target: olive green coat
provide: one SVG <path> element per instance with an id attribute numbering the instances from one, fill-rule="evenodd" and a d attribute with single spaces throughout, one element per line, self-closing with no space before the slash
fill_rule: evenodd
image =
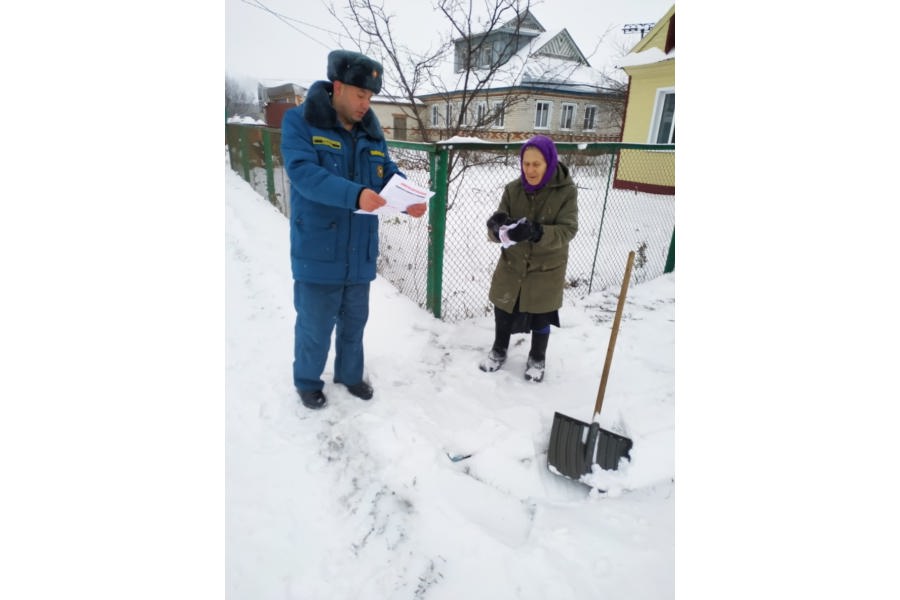
<path id="1" fill-rule="evenodd" d="M 565 165 L 559 162 L 556 172 L 549 182 L 535 194 L 526 194 L 520 177 L 507 184 L 497 210 L 506 213 L 514 220 L 524 217 L 543 226 L 543 234 L 539 242 L 521 242 L 502 250 L 491 283 L 489 298 L 494 305 L 511 314 L 519 297 L 519 311 L 536 314 L 551 312 L 561 308 L 568 257 L 569 242 L 576 234 L 578 226 L 577 189 Z M 488 240 L 500 243 L 489 229 Z"/>

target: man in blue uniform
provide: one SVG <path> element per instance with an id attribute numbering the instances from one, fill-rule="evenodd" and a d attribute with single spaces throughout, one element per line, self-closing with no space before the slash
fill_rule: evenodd
<path id="1" fill-rule="evenodd" d="M 363 331 L 368 318 L 370 282 L 375 278 L 378 250 L 378 216 L 355 211 L 373 211 L 387 203 L 378 193 L 395 173 L 403 175 L 390 157 L 381 126 L 370 106 L 371 97 L 381 91 L 383 73 L 381 64 L 360 53 L 337 49 L 328 55 L 327 81 L 316 81 L 310 88 L 305 102 L 284 114 L 281 146 L 286 172 L 291 182 L 290 209 L 291 258 L 296 316 L 293 373 L 294 384 L 304 405 L 314 409 L 326 406 L 322 374 L 335 330 L 334 382 L 343 384 L 355 396 L 368 401 L 373 395 L 373 389 L 364 379 Z M 420 218 L 428 207 L 423 203 L 409 206 L 406 213 Z"/>

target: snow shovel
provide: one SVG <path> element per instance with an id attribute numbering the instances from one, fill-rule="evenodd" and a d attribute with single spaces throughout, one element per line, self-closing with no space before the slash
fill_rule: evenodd
<path id="1" fill-rule="evenodd" d="M 599 427 L 597 420 L 601 410 L 612 358 L 635 256 L 635 252 L 631 251 L 628 256 L 625 274 L 622 284 L 595 406 L 593 422 L 589 424 L 556 412 L 552 426 L 548 451 L 548 468 L 553 472 L 578 481 L 581 476 L 592 472 L 592 465 L 596 464 L 603 470 L 617 470 L 621 458 L 630 458 L 630 453 L 633 443 L 631 439 Z"/>

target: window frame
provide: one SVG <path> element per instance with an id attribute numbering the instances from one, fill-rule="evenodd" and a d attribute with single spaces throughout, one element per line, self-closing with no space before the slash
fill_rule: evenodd
<path id="1" fill-rule="evenodd" d="M 575 127 L 577 110 L 577 104 L 570 102 L 562 102 L 561 105 L 559 127 L 560 131 L 573 131 Z M 568 127 L 564 127 L 564 120 L 566 116 L 567 109 L 571 109 L 571 113 Z"/>
<path id="2" fill-rule="evenodd" d="M 475 125 L 479 127 L 483 127 L 486 123 L 487 113 L 487 101 L 479 101 L 476 105 L 476 121 Z"/>
<path id="3" fill-rule="evenodd" d="M 582 122 L 582 131 L 595 131 L 598 129 L 597 125 L 598 105 L 586 105 L 584 108 L 584 116 Z M 587 127 L 586 121 L 588 114 L 591 114 L 591 126 Z"/>
<path id="4" fill-rule="evenodd" d="M 431 126 L 437 128 L 435 127 L 440 127 L 440 104 L 433 104 L 431 107 Z"/>
<path id="5" fill-rule="evenodd" d="M 491 126 L 492 129 L 505 129 L 505 111 L 503 108 L 504 103 L 501 101 L 495 101 L 493 104 L 493 108 L 497 111 L 497 115 L 493 120 Z"/>
<path id="6" fill-rule="evenodd" d="M 654 106 L 649 130 L 647 143 L 652 144 L 674 144 L 675 116 L 674 100 L 675 94 L 675 87 L 670 87 L 658 88 L 656 92 Z M 673 101 L 673 107 L 671 113 L 671 122 L 668 137 L 670 141 L 661 142 L 657 141 L 658 139 L 665 115 L 665 103 L 668 96 L 672 95 Z"/>
<path id="7" fill-rule="evenodd" d="M 534 130 L 551 130 L 552 114 L 553 102 L 545 100 L 535 100 L 535 109 L 533 123 Z M 540 113 L 540 109 L 541 105 L 546 105 L 547 115 L 545 120 L 546 124 L 542 126 L 538 125 L 538 117 Z"/>

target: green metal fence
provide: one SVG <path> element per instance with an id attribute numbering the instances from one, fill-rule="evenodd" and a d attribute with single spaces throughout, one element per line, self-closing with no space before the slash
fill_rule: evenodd
<path id="1" fill-rule="evenodd" d="M 410 180 L 435 191 L 425 218 L 415 219 L 404 215 L 379 217 L 380 253 L 377 272 L 404 294 L 445 321 L 456 321 L 492 313 L 487 293 L 501 247 L 487 241 L 485 222 L 497 207 L 505 184 L 519 176 L 518 154 L 521 143 L 452 143 L 430 144 L 388 141 L 392 157 Z M 557 143 L 560 161 L 567 165 L 578 188 L 579 232 L 571 242 L 565 297 L 577 298 L 607 286 L 619 286 L 629 250 L 637 252 L 631 283 L 640 283 L 674 270 L 674 195 L 621 189 L 612 185 L 621 160 L 627 160 L 629 174 L 639 173 L 642 180 L 674 182 L 674 160 L 659 160 L 661 153 L 674 154 L 674 146 L 598 143 L 575 144 Z M 228 123 L 225 131 L 231 167 L 288 217 L 290 185 L 280 155 L 280 129 Z M 466 158 L 475 165 L 457 172 L 448 184 L 448 166 L 453 158 Z"/>

